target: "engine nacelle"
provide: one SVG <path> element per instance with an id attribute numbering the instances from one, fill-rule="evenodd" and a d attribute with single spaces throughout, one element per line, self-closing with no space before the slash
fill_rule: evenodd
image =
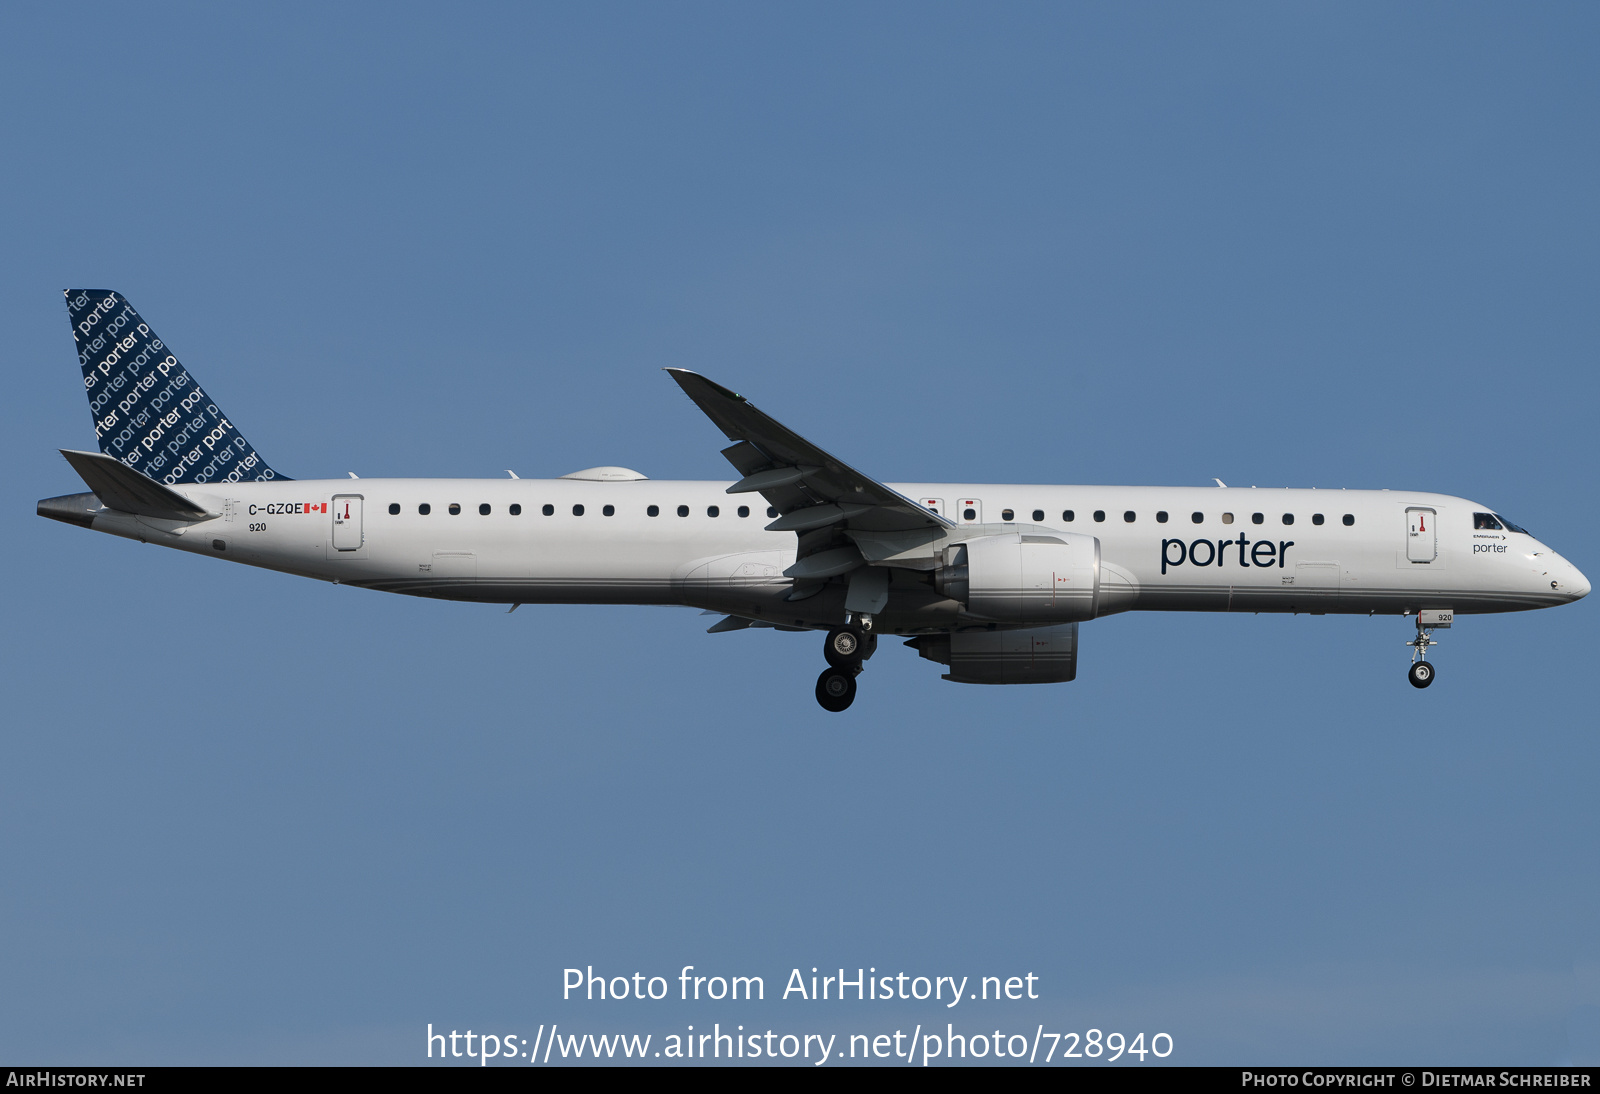
<path id="1" fill-rule="evenodd" d="M 977 630 L 925 636 L 912 640 L 921 657 L 950 666 L 943 679 L 955 682 L 982 684 L 1017 684 L 1067 682 L 1076 677 L 1078 623 L 1069 623 L 1056 626 L 1002 630 Z"/>
<path id="2" fill-rule="evenodd" d="M 1080 533 L 1054 532 L 1047 534 L 1006 534 L 980 537 L 945 549 L 945 563 L 934 575 L 934 584 L 942 594 L 963 603 L 970 616 L 1008 623 L 1042 623 L 1073 622 L 1095 618 L 1099 605 L 1100 552 L 1097 537 Z"/>

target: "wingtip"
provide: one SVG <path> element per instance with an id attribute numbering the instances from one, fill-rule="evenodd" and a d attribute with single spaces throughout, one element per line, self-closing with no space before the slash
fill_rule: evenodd
<path id="1" fill-rule="evenodd" d="M 705 376 L 687 369 L 671 368 L 664 368 L 687 392 L 690 381 L 709 389 L 717 394 L 741 403 L 748 403 L 745 397 L 719 384 Z"/>
<path id="2" fill-rule="evenodd" d="M 674 367 L 665 367 L 661 370 L 667 372 L 671 378 L 682 386 L 695 381 L 723 390 L 717 385 L 706 377 L 692 370 Z"/>

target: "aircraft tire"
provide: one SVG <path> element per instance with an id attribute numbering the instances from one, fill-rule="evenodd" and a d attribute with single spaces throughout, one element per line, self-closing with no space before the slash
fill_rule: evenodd
<path id="1" fill-rule="evenodd" d="M 818 703 L 827 711 L 835 713 L 844 712 L 853 702 L 857 689 L 854 672 L 847 669 L 829 668 L 820 675 L 817 681 L 815 692 Z"/>
<path id="2" fill-rule="evenodd" d="M 842 670 L 858 670 L 863 656 L 864 643 L 860 634 L 847 628 L 837 628 L 829 632 L 826 638 L 824 650 L 825 658 L 832 668 Z"/>
<path id="3" fill-rule="evenodd" d="M 1419 661 L 1412 664 L 1408 672 L 1408 679 L 1412 686 L 1419 689 L 1426 688 L 1432 683 L 1435 677 L 1435 670 L 1433 665 L 1425 661 Z"/>

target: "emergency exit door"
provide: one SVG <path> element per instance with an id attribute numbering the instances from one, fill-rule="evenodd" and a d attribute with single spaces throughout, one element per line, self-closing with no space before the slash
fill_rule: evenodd
<path id="1" fill-rule="evenodd" d="M 1435 559 L 1437 551 L 1437 542 L 1435 526 L 1436 513 L 1434 509 L 1422 508 L 1408 508 L 1406 512 L 1407 526 L 1407 559 L 1413 563 L 1428 563 Z"/>
<path id="2" fill-rule="evenodd" d="M 363 541 L 362 510 L 363 495 L 338 495 L 333 498 L 331 507 L 332 521 L 332 540 L 334 548 L 339 551 L 355 551 L 361 548 Z"/>

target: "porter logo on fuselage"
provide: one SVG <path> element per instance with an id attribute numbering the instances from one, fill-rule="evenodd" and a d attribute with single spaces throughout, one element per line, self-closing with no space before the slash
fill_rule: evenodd
<path id="1" fill-rule="evenodd" d="M 1163 539 L 1161 546 L 1161 573 L 1166 574 L 1169 568 L 1186 564 L 1196 566 L 1223 566 L 1229 556 L 1230 549 L 1237 548 L 1237 565 L 1244 567 L 1284 567 L 1287 551 L 1296 541 L 1249 540 L 1242 530 L 1237 538 L 1215 540 L 1200 538 L 1187 543 L 1180 539 Z"/>

